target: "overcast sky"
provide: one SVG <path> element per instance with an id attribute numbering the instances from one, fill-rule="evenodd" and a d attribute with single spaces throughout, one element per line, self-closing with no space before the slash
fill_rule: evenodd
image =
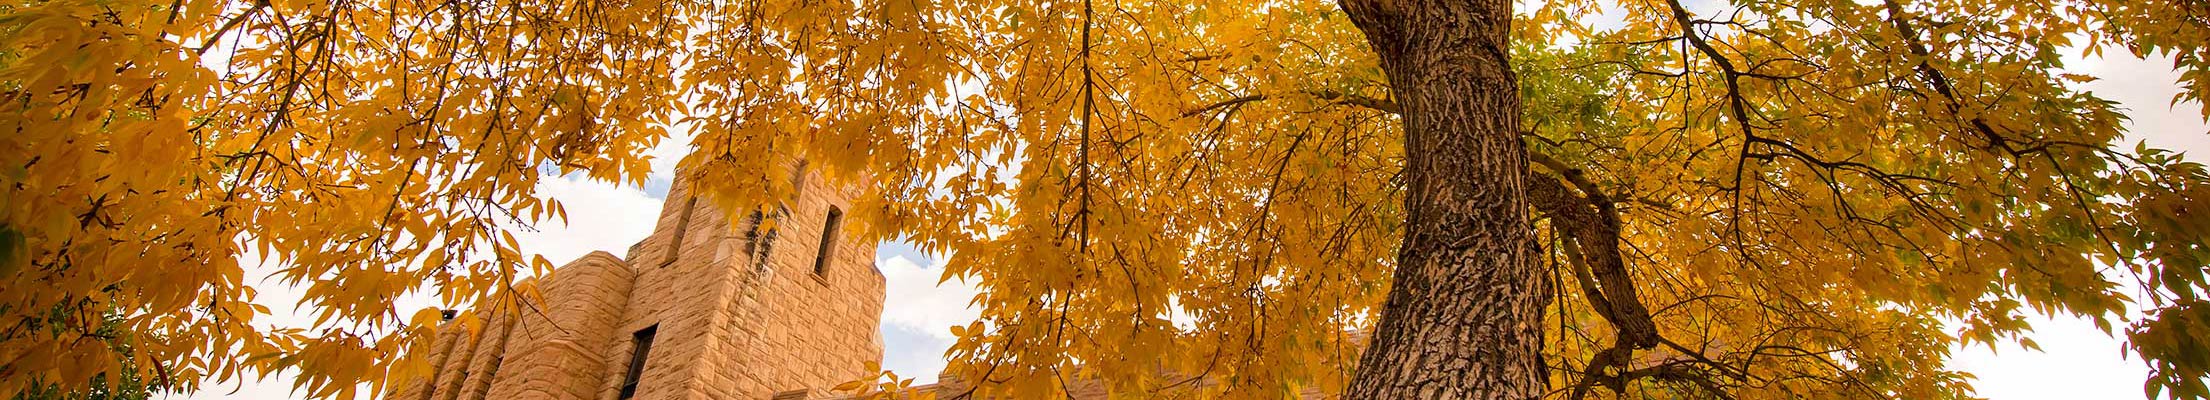
<path id="1" fill-rule="evenodd" d="M 2148 370 L 2140 361 L 2126 358 L 2121 343 L 2079 319 L 2036 317 L 2032 337 L 2043 347 L 2041 353 L 2008 346 L 1957 349 L 1948 366 L 1977 375 L 1980 395 L 1993 399 L 2128 399 L 2145 397 L 2141 388 Z M 567 208 L 570 221 L 539 223 L 536 231 L 516 235 L 524 250 L 560 263 L 600 249 L 618 255 L 651 231 L 672 174 L 673 162 L 685 151 L 687 140 L 678 137 L 655 149 L 654 172 L 646 187 L 625 187 L 573 177 L 553 177 L 540 187 L 539 196 L 559 199 Z M 885 243 L 878 247 L 877 262 L 887 281 L 887 301 L 881 329 L 886 345 L 883 366 L 920 382 L 932 382 L 945 364 L 942 354 L 952 341 L 948 326 L 972 321 L 978 312 L 965 306 L 975 289 L 958 281 L 937 285 L 942 262 L 901 243 Z M 2105 78 L 2082 87 L 2129 107 L 2131 138 L 2147 141 L 2153 146 L 2186 151 L 2191 155 L 2210 153 L 2210 132 L 2190 103 L 2176 109 L 2167 105 L 2177 91 L 2169 60 L 2095 60 L 2073 58 L 2067 62 L 2077 72 Z M 195 399 L 293 399 L 288 378 L 278 377 L 266 381 L 219 384 L 211 383 L 198 393 L 168 397 Z M 261 283 L 264 304 L 275 308 L 276 315 L 265 319 L 276 325 L 299 326 L 311 321 L 288 310 L 297 292 L 268 280 Z"/>
<path id="2" fill-rule="evenodd" d="M 2122 339 L 2107 336 L 2084 319 L 2066 317 L 2054 318 L 2038 315 L 2031 319 L 2036 331 L 2031 336 L 2043 350 L 2037 353 L 2014 345 L 1957 349 L 1950 358 L 1949 367 L 1976 375 L 1978 394 L 1991 399 L 2130 399 L 2147 397 L 2141 387 L 2149 371 L 2144 363 L 2125 354 Z M 2170 59 L 2149 60 L 2116 57 L 2088 59 L 2068 56 L 2066 65 L 2075 72 L 2104 78 L 2079 86 L 2103 98 L 2115 101 L 2127 108 L 2129 141 L 2146 141 L 2150 146 L 2182 151 L 2199 163 L 2203 154 L 2210 154 L 2210 130 L 2193 104 L 2169 105 L 2179 90 Z"/>

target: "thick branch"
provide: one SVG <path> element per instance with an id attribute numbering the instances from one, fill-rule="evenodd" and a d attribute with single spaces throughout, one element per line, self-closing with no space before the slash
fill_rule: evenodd
<path id="1" fill-rule="evenodd" d="M 1387 99 L 1374 98 L 1355 94 L 1339 92 L 1331 90 L 1310 90 L 1305 93 L 1324 100 L 1330 100 L 1392 114 L 1401 114 L 1400 109 L 1395 103 Z"/>
<path id="2" fill-rule="evenodd" d="M 1571 257 L 1594 275 L 1596 293 L 1585 293 L 1601 314 L 1618 329 L 1622 343 L 1641 349 L 1653 348 L 1657 343 L 1657 332 L 1646 307 L 1639 300 L 1633 280 L 1626 267 L 1620 249 L 1621 225 L 1617 210 L 1604 194 L 1579 171 L 1538 153 L 1529 153 L 1529 160 L 1544 166 L 1563 178 L 1531 172 L 1526 180 L 1530 204 L 1550 216 L 1553 226 L 1564 234 Z M 1577 195 L 1567 188 L 1567 181 L 1584 193 Z"/>
<path id="3" fill-rule="evenodd" d="M 1389 100 L 1323 89 L 1302 91 L 1302 94 L 1329 101 L 1366 108 L 1392 114 L 1399 114 L 1400 110 L 1396 104 Z M 1232 98 L 1184 112 L 1181 117 L 1191 117 L 1201 115 L 1213 111 L 1246 103 L 1271 99 L 1272 95 L 1256 94 Z"/>

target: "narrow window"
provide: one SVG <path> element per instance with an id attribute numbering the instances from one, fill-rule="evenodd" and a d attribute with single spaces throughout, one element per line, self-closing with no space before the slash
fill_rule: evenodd
<path id="1" fill-rule="evenodd" d="M 779 223 L 791 214 L 786 206 L 778 206 L 776 211 L 772 214 L 767 214 L 756 210 L 747 219 L 746 223 L 749 227 L 745 235 L 746 245 L 746 253 L 751 256 L 756 268 L 762 270 L 767 268 L 773 245 L 778 237 L 780 229 Z"/>
<path id="2" fill-rule="evenodd" d="M 631 360 L 620 390 L 619 399 L 629 399 L 634 397 L 644 367 L 656 334 L 657 324 L 638 331 L 633 334 L 634 348 Z"/>
<path id="3" fill-rule="evenodd" d="M 667 267 L 675 262 L 682 247 L 695 206 L 696 196 L 691 196 L 686 201 L 679 215 L 679 219 L 667 248 L 665 257 L 660 267 Z"/>
<path id="4" fill-rule="evenodd" d="M 748 217 L 747 224 L 749 228 L 746 233 L 746 250 L 757 268 L 764 269 L 766 265 L 779 229 L 767 225 L 776 223 L 779 217 L 770 217 L 760 211 L 756 210 Z"/>
<path id="5" fill-rule="evenodd" d="M 836 245 L 837 234 L 841 224 L 842 211 L 832 206 L 829 210 L 824 223 L 820 245 L 814 265 L 814 272 L 818 275 L 824 275 L 830 259 L 833 255 L 833 249 Z"/>

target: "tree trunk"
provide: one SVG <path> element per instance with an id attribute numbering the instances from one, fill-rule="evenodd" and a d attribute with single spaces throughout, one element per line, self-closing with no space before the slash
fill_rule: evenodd
<path id="1" fill-rule="evenodd" d="M 1542 319 L 1550 288 L 1533 250 L 1524 183 L 1526 157 L 1519 136 L 1517 82 L 1509 67 L 1508 36 L 1512 4 L 1506 0 L 1339 0 L 1352 21 L 1365 33 L 1391 83 L 1404 125 L 1407 224 L 1393 285 L 1353 382 L 1343 396 L 1348 399 L 1532 399 L 1545 394 L 1545 371 L 1541 368 Z"/>

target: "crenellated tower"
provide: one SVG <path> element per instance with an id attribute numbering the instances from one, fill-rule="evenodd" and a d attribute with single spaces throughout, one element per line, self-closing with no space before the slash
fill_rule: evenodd
<path id="1" fill-rule="evenodd" d="M 824 388 L 861 377 L 864 363 L 882 360 L 882 340 L 878 329 L 884 298 L 884 278 L 873 264 L 873 244 L 845 238 L 843 216 L 855 192 L 827 183 L 799 161 L 785 164 L 793 173 L 795 196 L 769 208 L 777 211 L 730 218 L 693 192 L 694 182 L 680 179 L 672 185 L 653 233 L 630 248 L 625 258 L 598 251 L 563 265 L 538 282 L 544 301 L 537 309 L 493 314 L 480 331 L 444 327 L 431 353 L 434 376 L 397 386 L 390 397 L 407 400 L 544 399 L 766 399 L 789 388 Z"/>

